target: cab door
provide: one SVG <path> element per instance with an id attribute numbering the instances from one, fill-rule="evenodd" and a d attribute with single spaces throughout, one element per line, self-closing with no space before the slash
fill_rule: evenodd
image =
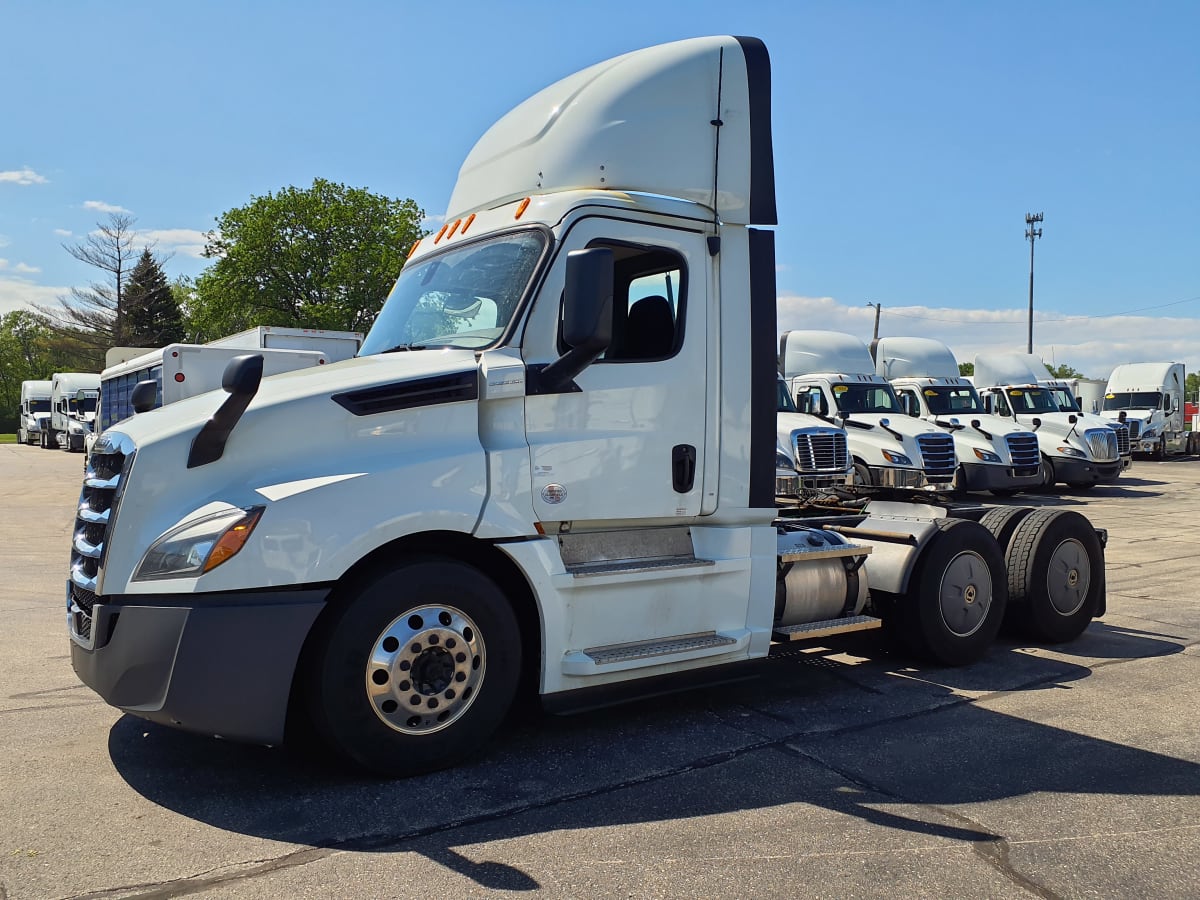
<path id="1" fill-rule="evenodd" d="M 558 393 L 531 393 L 526 399 L 526 431 L 529 447 L 534 508 L 541 521 L 634 520 L 699 516 L 704 496 L 704 458 L 709 449 L 708 395 L 708 258 L 702 230 L 674 229 L 595 216 L 581 219 L 564 236 L 527 327 L 522 351 L 528 368 L 550 363 L 567 349 L 560 338 L 566 253 L 589 247 L 608 247 L 614 255 L 613 339 L 608 349 L 576 378 L 573 387 Z"/>

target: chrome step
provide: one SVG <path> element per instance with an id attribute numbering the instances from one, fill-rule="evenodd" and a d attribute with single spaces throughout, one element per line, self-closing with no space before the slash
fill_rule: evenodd
<path id="1" fill-rule="evenodd" d="M 777 642 L 785 642 L 803 640 L 859 631 L 881 628 L 882 620 L 871 616 L 861 615 L 779 627 L 773 630 L 772 639 Z"/>
<path id="2" fill-rule="evenodd" d="M 710 648 L 730 646 L 738 643 L 735 638 L 712 632 L 705 632 L 669 638 L 592 648 L 581 651 L 597 665 L 609 665 L 647 658 L 666 656 Z"/>
<path id="3" fill-rule="evenodd" d="M 859 545 L 850 544 L 836 547 L 825 547 L 810 549 L 800 548 L 787 551 L 778 554 L 779 561 L 784 563 L 805 560 L 814 560 L 834 558 L 861 557 L 869 555 L 875 548 L 871 545 Z"/>
<path id="4" fill-rule="evenodd" d="M 668 556 L 613 560 L 600 560 L 566 565 L 566 571 L 577 578 L 598 576 L 612 574 L 628 574 L 647 571 L 713 566 L 714 560 L 697 559 L 693 556 Z"/>

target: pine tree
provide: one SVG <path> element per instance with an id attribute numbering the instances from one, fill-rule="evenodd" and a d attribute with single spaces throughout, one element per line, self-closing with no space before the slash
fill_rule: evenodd
<path id="1" fill-rule="evenodd" d="M 125 338 L 131 346 L 159 347 L 184 340 L 184 327 L 179 304 L 161 266 L 147 246 L 132 271 L 124 295 L 126 309 Z"/>

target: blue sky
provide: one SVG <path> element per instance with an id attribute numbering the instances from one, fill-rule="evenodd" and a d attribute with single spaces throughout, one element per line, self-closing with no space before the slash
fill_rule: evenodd
<path id="1" fill-rule="evenodd" d="M 149 3 L 5 2 L 0 10 L 0 313 L 28 301 L 49 302 L 95 275 L 64 251 L 119 206 L 170 259 L 168 275 L 196 275 L 207 263 L 196 255 L 216 216 L 261 194 L 323 178 L 418 202 L 432 218 L 443 213 L 460 161 L 489 124 L 531 92 L 591 62 L 654 43 L 711 33 L 753 34 L 766 40 L 773 61 L 781 328 L 831 326 L 870 337 L 873 301 L 883 304 L 883 334 L 927 334 L 945 339 L 963 359 L 989 347 L 1024 350 L 1028 280 L 1024 213 L 1045 211 L 1044 236 L 1036 245 L 1035 350 L 1100 378 L 1118 361 L 1177 358 L 1200 368 L 1200 52 L 1200 5 L 1192 3 L 889 3 L 537 2 Z"/>

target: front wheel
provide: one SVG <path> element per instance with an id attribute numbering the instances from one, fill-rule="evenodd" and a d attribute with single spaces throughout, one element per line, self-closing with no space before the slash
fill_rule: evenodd
<path id="1" fill-rule="evenodd" d="M 359 766 L 387 776 L 401 777 L 448 767 L 479 748 L 500 724 L 511 705 L 521 669 L 521 646 L 519 630 L 511 607 L 500 589 L 486 575 L 463 563 L 441 559 L 407 562 L 379 572 L 347 589 L 316 636 L 318 642 L 309 673 L 308 707 L 317 731 L 337 754 Z"/>
<path id="2" fill-rule="evenodd" d="M 856 486 L 870 486 L 873 484 L 869 468 L 861 462 L 855 461 L 853 464 L 853 484 Z"/>

